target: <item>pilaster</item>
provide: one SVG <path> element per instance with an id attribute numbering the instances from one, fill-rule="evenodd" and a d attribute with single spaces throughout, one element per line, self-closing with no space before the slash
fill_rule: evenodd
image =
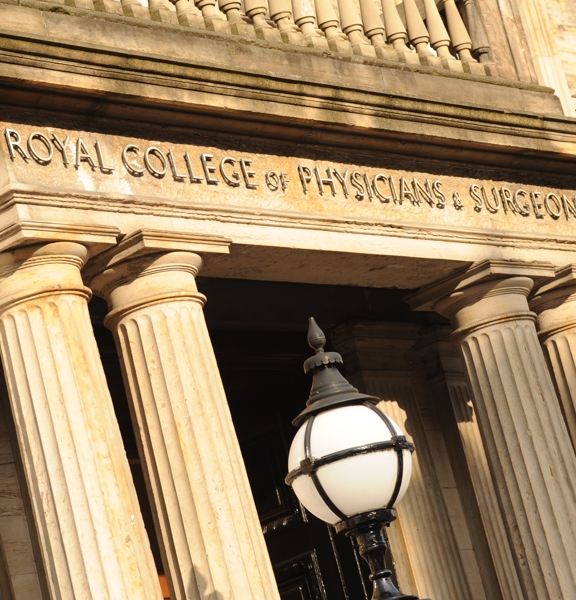
<path id="1" fill-rule="evenodd" d="M 73 242 L 52 242 L 0 253 L 0 345 L 11 406 L 50 596 L 62 600 L 126 600 L 159 600 L 161 593 L 146 533 L 139 509 L 123 445 L 92 330 L 87 305 L 91 292 L 82 283 L 80 271 L 88 256 L 87 247 Z"/>
<path id="2" fill-rule="evenodd" d="M 412 308 L 434 310 L 449 318 L 455 330 L 453 337 L 461 352 L 488 461 L 525 598 L 567 600 L 572 597 L 576 586 L 576 565 L 573 558 L 576 554 L 576 456 L 569 449 L 571 445 L 535 328 L 536 315 L 529 310 L 527 298 L 536 280 L 554 276 L 552 266 L 538 263 L 507 263 L 503 261 L 485 261 L 434 285 L 426 287 L 409 300 Z"/>
<path id="3" fill-rule="evenodd" d="M 576 265 L 572 264 L 560 269 L 552 281 L 547 282 L 539 288 L 530 302 L 530 306 L 538 314 L 538 333 L 540 340 L 547 350 L 549 361 L 568 430 L 573 445 L 576 450 Z"/>
<path id="4" fill-rule="evenodd" d="M 221 238 L 197 237 L 171 232 L 138 231 L 124 239 L 117 247 L 98 257 L 87 273 L 93 289 L 107 300 L 110 311 L 105 323 L 114 333 L 122 365 L 145 474 L 151 491 L 151 500 L 172 599 L 274 600 L 278 592 L 203 314 L 204 296 L 197 291 L 195 278 L 203 263 L 201 256 L 228 253 L 229 241 Z"/>

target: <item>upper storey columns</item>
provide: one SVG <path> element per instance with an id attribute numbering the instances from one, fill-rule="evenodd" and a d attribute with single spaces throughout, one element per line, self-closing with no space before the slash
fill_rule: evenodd
<path id="1" fill-rule="evenodd" d="M 53 242 L 28 246 L 0 254 L 0 346 L 16 431 L 50 598 L 62 600 L 158 600 L 162 597 L 148 540 L 138 506 L 129 468 L 89 318 L 87 302 L 92 293 L 83 285 L 80 271 L 88 256 L 87 246 L 73 242 Z M 115 242 L 115 232 L 109 233 L 108 245 Z"/>
<path id="2" fill-rule="evenodd" d="M 151 492 L 151 499 L 172 598 L 180 600 L 274 600 L 278 593 L 203 313 L 205 297 L 197 291 L 195 278 L 202 265 L 201 254 L 228 253 L 229 241 L 219 238 L 198 238 L 166 232 L 141 231 L 127 237 L 115 248 L 97 258 L 88 273 L 91 287 L 107 300 L 110 311 L 105 323 L 114 333 L 129 394 L 144 469 Z"/>
<path id="3" fill-rule="evenodd" d="M 455 330 L 453 335 L 462 355 L 492 476 L 494 480 L 520 579 L 526 599 L 568 600 L 573 597 L 576 586 L 576 513 L 576 455 L 567 451 L 571 444 L 536 331 L 536 315 L 529 310 L 527 298 L 536 279 L 553 277 L 553 269 L 545 265 L 484 261 L 457 275 L 421 290 L 409 302 L 414 309 L 437 311 L 450 319 Z"/>

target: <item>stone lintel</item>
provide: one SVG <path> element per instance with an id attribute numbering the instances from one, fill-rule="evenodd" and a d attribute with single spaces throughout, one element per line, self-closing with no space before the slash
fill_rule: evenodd
<path id="1" fill-rule="evenodd" d="M 228 238 L 205 235 L 195 235 L 182 232 L 148 229 L 139 229 L 123 237 L 119 244 L 103 253 L 90 263 L 85 270 L 85 280 L 89 281 L 104 270 L 133 258 L 163 252 L 182 251 L 196 253 L 201 255 L 210 254 L 229 254 L 232 241 Z"/>
<path id="2" fill-rule="evenodd" d="M 28 220 L 22 220 L 7 226 L 0 230 L 0 252 L 19 247 L 45 242 L 59 242 L 68 241 L 83 244 L 88 250 L 91 257 L 101 253 L 111 247 L 116 245 L 120 231 L 117 227 L 91 224 L 83 225 L 43 222 Z"/>
<path id="3" fill-rule="evenodd" d="M 420 325 L 416 324 L 353 320 L 338 326 L 330 332 L 329 338 L 336 348 L 344 357 L 347 372 L 378 372 L 385 371 L 388 377 L 403 377 L 414 368 L 407 362 L 405 354 L 416 342 Z"/>
<path id="4" fill-rule="evenodd" d="M 415 324 L 391 322 L 378 322 L 357 320 L 355 319 L 337 327 L 333 332 L 337 331 L 340 336 L 347 334 L 362 343 L 367 339 L 373 340 L 386 339 L 392 339 L 405 342 L 408 348 L 412 345 L 417 337 L 421 325 Z"/>
<path id="5" fill-rule="evenodd" d="M 476 263 L 455 273 L 444 279 L 426 286 L 408 297 L 406 301 L 412 310 L 419 311 L 433 311 L 438 300 L 458 291 L 462 290 L 476 284 L 509 277 L 520 276 L 528 277 L 538 284 L 555 276 L 555 269 L 551 262 L 539 262 L 511 261 L 499 259 L 488 259 Z"/>

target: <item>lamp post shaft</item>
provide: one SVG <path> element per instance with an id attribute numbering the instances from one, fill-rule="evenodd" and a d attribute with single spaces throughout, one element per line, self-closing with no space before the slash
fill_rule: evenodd
<path id="1" fill-rule="evenodd" d="M 372 600 L 419 600 L 417 596 L 404 594 L 397 589 L 391 579 L 392 572 L 385 566 L 385 555 L 388 549 L 388 541 L 383 529 L 383 524 L 387 525 L 397 517 L 394 509 L 382 509 L 356 516 L 335 525 L 336 531 L 354 537 L 360 554 L 367 563 L 370 569 L 370 579 L 373 583 L 373 591 Z"/>

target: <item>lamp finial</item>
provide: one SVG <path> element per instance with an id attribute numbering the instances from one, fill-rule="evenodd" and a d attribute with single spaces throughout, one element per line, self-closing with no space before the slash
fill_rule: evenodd
<path id="1" fill-rule="evenodd" d="M 316 354 L 323 352 L 326 342 L 326 338 L 324 333 L 317 324 L 314 317 L 309 317 L 309 325 L 307 338 L 309 346 L 315 350 Z"/>

